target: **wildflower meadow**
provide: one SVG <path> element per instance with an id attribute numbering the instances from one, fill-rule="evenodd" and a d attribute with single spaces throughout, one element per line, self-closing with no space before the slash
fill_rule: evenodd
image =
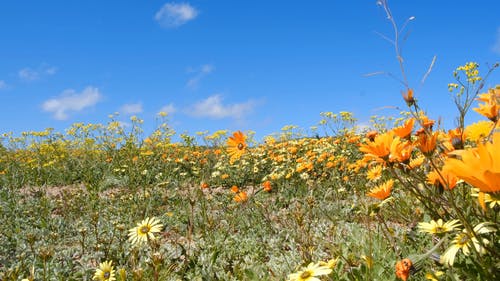
<path id="1" fill-rule="evenodd" d="M 457 109 L 454 127 L 446 128 L 438 121 L 441 116 L 429 116 L 419 103 L 419 93 L 404 76 L 404 60 L 400 58 L 401 74 L 401 92 L 394 95 L 408 105 L 395 117 L 373 117 L 369 126 L 360 126 L 352 112 L 320 112 L 314 133 L 292 124 L 258 142 L 251 131 L 227 131 L 205 132 L 194 135 L 178 134 L 170 127 L 168 113 L 157 114 L 157 129 L 150 133 L 143 132 L 143 119 L 131 117 L 131 126 L 124 126 L 111 114 L 107 122 L 93 124 L 75 123 L 61 133 L 51 129 L 25 132 L 19 135 L 4 132 L 0 137 L 0 281 L 96 280 L 100 281 L 153 280 L 279 280 L 302 281 L 327 280 L 500 280 L 500 225 L 498 221 L 500 206 L 500 87 L 485 87 L 489 75 L 499 65 L 484 66 L 474 62 L 463 62 L 443 85 L 451 94 L 451 102 Z M 465 122 L 467 115 L 476 115 L 481 120 L 470 124 Z M 383 9 L 390 15 L 389 7 L 381 0 Z M 400 31 L 390 16 L 396 35 Z M 402 57 L 396 43 L 397 58 Z"/>

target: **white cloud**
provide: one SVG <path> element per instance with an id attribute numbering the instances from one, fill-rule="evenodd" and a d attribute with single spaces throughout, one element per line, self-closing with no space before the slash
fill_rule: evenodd
<path id="1" fill-rule="evenodd" d="M 38 80 L 40 77 L 39 73 L 36 71 L 29 68 L 23 68 L 25 69 L 21 69 L 18 73 L 19 77 L 23 80 L 30 81 Z"/>
<path id="2" fill-rule="evenodd" d="M 20 70 L 19 69 L 18 75 L 20 79 L 27 81 L 33 81 L 38 80 L 44 76 L 49 76 L 53 75 L 57 72 L 57 68 L 55 67 L 44 64 L 43 64 L 36 69 L 34 69 L 27 67 Z"/>
<path id="3" fill-rule="evenodd" d="M 185 3 L 178 4 L 174 3 L 167 3 L 155 14 L 154 18 L 162 27 L 169 28 L 174 28 L 180 26 L 197 17 L 199 13 L 196 9 L 189 4 Z"/>
<path id="4" fill-rule="evenodd" d="M 193 72 L 196 74 L 191 78 L 190 78 L 186 84 L 186 88 L 187 87 L 191 89 L 195 89 L 198 88 L 200 81 L 206 76 L 211 73 L 215 70 L 214 66 L 210 64 L 204 64 L 206 65 L 202 65 L 199 69 L 190 69 L 189 72 Z"/>
<path id="5" fill-rule="evenodd" d="M 55 67 L 49 67 L 45 69 L 44 68 L 44 73 L 48 75 L 53 75 L 57 72 L 57 68 Z"/>
<path id="6" fill-rule="evenodd" d="M 67 119 L 70 112 L 76 112 L 81 111 L 86 108 L 90 107 L 96 104 L 101 100 L 102 96 L 97 88 L 92 87 L 88 86 L 90 87 L 85 88 L 82 92 L 78 93 L 72 89 L 64 90 L 59 97 L 47 100 L 42 105 L 42 110 L 53 113 L 53 117 L 58 120 L 63 120 Z"/>
<path id="7" fill-rule="evenodd" d="M 0 80 L 0 90 L 5 89 L 8 87 L 6 82 L 4 80 Z"/>
<path id="8" fill-rule="evenodd" d="M 495 53 L 500 54 L 500 26 L 497 30 L 496 39 L 496 41 L 492 48 L 492 49 Z"/>
<path id="9" fill-rule="evenodd" d="M 141 113 L 143 110 L 142 104 L 140 103 L 137 103 L 133 104 L 126 104 L 121 107 L 120 111 L 124 114 L 129 115 Z"/>
<path id="10" fill-rule="evenodd" d="M 177 110 L 173 104 L 171 103 L 169 104 L 168 104 L 162 107 L 159 111 L 159 113 L 161 112 L 168 113 L 166 114 L 170 115 L 176 112 Z"/>
<path id="11" fill-rule="evenodd" d="M 207 117 L 216 119 L 220 119 L 224 118 L 231 117 L 238 119 L 242 118 L 245 115 L 252 111 L 255 106 L 255 102 L 251 100 L 243 103 L 227 104 L 223 104 L 221 95 L 214 95 L 193 105 L 186 113 L 189 115 L 196 117 Z"/>

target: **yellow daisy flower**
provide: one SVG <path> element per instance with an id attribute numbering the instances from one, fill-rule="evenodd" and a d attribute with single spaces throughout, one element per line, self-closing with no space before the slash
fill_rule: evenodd
<path id="1" fill-rule="evenodd" d="M 320 279 L 316 276 L 326 275 L 330 274 L 333 270 L 327 266 L 323 266 L 318 263 L 310 263 L 305 269 L 289 275 L 288 280 L 289 281 L 320 281 Z"/>
<path id="2" fill-rule="evenodd" d="M 382 174 L 382 165 L 376 165 L 368 170 L 366 174 L 367 179 L 375 181 L 379 179 L 381 179 L 380 178 Z"/>
<path id="3" fill-rule="evenodd" d="M 454 219 L 444 223 L 442 219 L 438 219 L 437 221 L 433 220 L 427 223 L 428 222 L 421 222 L 418 224 L 418 228 L 419 228 L 421 232 L 424 232 L 432 234 L 441 234 L 455 230 L 460 224 L 458 220 Z"/>
<path id="4" fill-rule="evenodd" d="M 158 233 L 162 230 L 163 226 L 155 217 L 147 218 L 140 223 L 137 224 L 137 226 L 129 230 L 129 235 L 128 233 L 129 238 L 128 240 L 133 244 L 141 244 L 147 242 L 151 240 L 155 239 L 154 233 Z"/>
<path id="5" fill-rule="evenodd" d="M 420 166 L 424 163 L 425 159 L 426 159 L 424 155 L 419 155 L 418 157 L 411 159 L 408 165 L 408 166 L 410 169 L 414 169 Z"/>
<path id="6" fill-rule="evenodd" d="M 430 272 L 426 273 L 425 277 L 427 281 L 428 280 L 435 281 L 439 281 L 440 276 L 443 276 L 444 274 L 444 272 L 442 271 L 437 271 L 435 272 Z"/>
<path id="7" fill-rule="evenodd" d="M 112 265 L 112 261 L 106 261 L 101 263 L 100 262 L 99 268 L 97 268 L 95 273 L 93 277 L 93 280 L 104 281 L 116 281 L 114 268 Z"/>
<path id="8" fill-rule="evenodd" d="M 484 253 L 484 249 L 479 241 L 477 237 L 468 232 L 465 228 L 462 232 L 456 235 L 452 242 L 452 244 L 441 257 L 440 260 L 441 263 L 448 266 L 453 266 L 456 255 L 460 249 L 465 256 L 467 256 L 470 254 L 470 250 L 473 246 L 478 253 Z M 488 223 L 483 222 L 477 225 L 473 229 L 476 235 L 488 233 L 495 231 Z M 489 242 L 487 239 L 483 238 L 482 239 L 483 244 L 488 244 Z"/>
<path id="9" fill-rule="evenodd" d="M 484 199 L 485 204 L 490 205 L 488 206 L 492 209 L 496 206 L 500 206 L 500 193 L 496 192 L 498 193 L 483 193 Z M 479 197 L 480 190 L 477 188 L 472 188 L 472 191 L 471 196 L 475 197 Z"/>
<path id="10" fill-rule="evenodd" d="M 479 142 L 481 140 L 485 137 L 488 136 L 493 128 L 494 124 L 490 121 L 483 120 L 478 122 L 468 125 L 465 129 L 466 138 L 471 141 L 475 142 Z"/>
<path id="11" fill-rule="evenodd" d="M 370 190 L 370 192 L 366 195 L 380 200 L 384 200 L 387 198 L 391 195 L 391 191 L 394 184 L 394 180 L 390 179 L 389 180 L 382 184 Z"/>

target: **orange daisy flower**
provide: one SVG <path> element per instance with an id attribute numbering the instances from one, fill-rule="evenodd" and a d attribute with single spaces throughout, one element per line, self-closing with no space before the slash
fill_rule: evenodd
<path id="1" fill-rule="evenodd" d="M 230 162 L 233 162 L 238 159 L 245 153 L 247 146 L 246 141 L 246 137 L 241 131 L 233 132 L 233 136 L 229 137 L 228 141 L 227 142 L 228 147 L 227 149 L 228 153 L 230 156 Z"/>
<path id="2" fill-rule="evenodd" d="M 377 131 L 372 131 L 374 130 L 367 132 L 366 135 L 366 139 L 367 137 L 370 141 L 374 141 L 374 140 L 378 133 Z"/>
<path id="3" fill-rule="evenodd" d="M 233 197 L 234 201 L 240 203 L 244 202 L 248 200 L 248 196 L 246 192 L 244 191 L 242 191 L 238 193 Z"/>
<path id="4" fill-rule="evenodd" d="M 451 143 L 454 149 L 463 149 L 466 137 L 465 133 L 462 129 L 458 128 L 456 128 L 456 129 L 448 131 L 448 136 Z"/>
<path id="5" fill-rule="evenodd" d="M 408 137 L 410 136 L 414 126 L 415 120 L 414 118 L 410 118 L 405 122 L 403 126 L 401 126 L 397 127 L 392 130 L 397 136 L 403 139 Z"/>
<path id="6" fill-rule="evenodd" d="M 416 168 L 422 165 L 426 158 L 422 155 L 420 155 L 413 159 L 412 158 L 408 166 L 411 170 L 412 169 Z"/>
<path id="7" fill-rule="evenodd" d="M 496 86 L 495 88 L 490 88 L 487 93 L 479 94 L 477 100 L 485 102 L 488 102 L 493 99 L 500 99 L 500 86 Z"/>
<path id="8" fill-rule="evenodd" d="M 488 102 L 484 103 L 478 104 L 479 108 L 473 108 L 473 110 L 486 117 L 493 122 L 496 122 L 498 119 L 500 107 L 496 102 Z"/>
<path id="9" fill-rule="evenodd" d="M 498 132 L 493 135 L 491 142 L 479 143 L 477 147 L 472 149 L 456 151 L 452 153 L 458 157 L 446 159 L 443 168 L 444 171 L 454 174 L 459 178 L 477 188 L 479 188 L 480 192 L 487 192 L 491 193 L 500 191 L 500 132 Z"/>
<path id="10" fill-rule="evenodd" d="M 377 165 L 369 169 L 366 173 L 366 178 L 370 180 L 377 180 L 381 177 L 383 168 L 382 165 Z"/>
<path id="11" fill-rule="evenodd" d="M 498 120 L 500 107 L 499 103 L 500 97 L 500 88 L 494 88 L 496 89 L 491 89 L 486 93 L 480 94 L 477 99 L 478 100 L 484 102 L 484 103 L 477 105 L 480 107 L 472 109 L 486 117 L 492 121 L 495 122 Z"/>
<path id="12" fill-rule="evenodd" d="M 409 277 L 412 266 L 412 262 L 410 259 L 406 258 L 396 263 L 396 276 L 404 281 L 406 281 L 408 278 Z"/>
<path id="13" fill-rule="evenodd" d="M 428 154 L 426 155 L 432 154 L 436 147 L 437 138 L 439 134 L 435 132 L 430 136 L 425 133 L 420 134 L 417 141 L 418 147 L 423 154 Z"/>
<path id="14" fill-rule="evenodd" d="M 234 185 L 231 187 L 231 192 L 234 193 L 238 193 L 239 189 L 238 186 Z"/>
<path id="15" fill-rule="evenodd" d="M 433 127 L 433 126 L 435 123 L 435 121 L 431 119 L 422 112 L 420 113 L 419 114 L 419 118 L 418 116 L 419 123 L 422 127 L 422 130 L 418 130 L 417 132 L 418 134 L 418 131 L 432 131 Z"/>
<path id="16" fill-rule="evenodd" d="M 348 144 L 349 143 L 354 144 L 359 142 L 360 138 L 359 136 L 353 136 L 347 139 Z"/>
<path id="17" fill-rule="evenodd" d="M 408 160 L 411 156 L 411 154 L 413 150 L 413 145 L 408 141 L 403 141 L 398 137 L 396 137 L 392 143 L 390 149 L 390 154 L 389 158 L 391 162 L 404 162 Z"/>
<path id="18" fill-rule="evenodd" d="M 477 143 L 478 142 L 482 141 L 486 136 L 488 136 L 494 127 L 495 124 L 489 121 L 483 120 L 469 125 L 465 128 L 466 137 L 468 141 L 469 140 Z M 499 126 L 500 128 L 500 124 L 498 124 Z"/>
<path id="19" fill-rule="evenodd" d="M 439 173 L 435 171 L 431 171 L 431 172 L 427 174 L 427 182 L 433 185 L 441 186 L 442 188 L 453 189 L 459 181 L 459 178 L 454 174 L 447 171 L 440 171 Z"/>
<path id="20" fill-rule="evenodd" d="M 261 185 L 263 186 L 263 190 L 267 192 L 270 192 L 272 190 L 271 183 L 270 181 L 266 181 Z"/>
<path id="21" fill-rule="evenodd" d="M 375 137 L 374 140 L 361 145 L 359 149 L 362 152 L 373 158 L 380 158 L 387 161 L 391 151 L 390 149 L 393 142 L 396 137 L 393 132 L 385 132 L 387 133 L 380 134 Z"/>
<path id="22" fill-rule="evenodd" d="M 370 190 L 370 192 L 366 195 L 380 200 L 384 200 L 390 196 L 392 188 L 394 184 L 394 180 L 390 179 L 384 183 Z"/>
<path id="23" fill-rule="evenodd" d="M 403 98 L 409 107 L 411 107 L 415 102 L 415 100 L 413 94 L 413 90 L 411 89 L 406 90 L 408 91 L 402 93 Z"/>

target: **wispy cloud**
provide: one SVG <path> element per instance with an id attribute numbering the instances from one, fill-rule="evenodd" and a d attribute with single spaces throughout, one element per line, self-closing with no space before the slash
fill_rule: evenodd
<path id="1" fill-rule="evenodd" d="M 169 103 L 171 104 L 168 104 L 162 107 L 159 111 L 159 113 L 161 112 L 168 113 L 166 114 L 171 115 L 177 111 L 177 110 L 173 103 Z"/>
<path id="2" fill-rule="evenodd" d="M 212 95 L 206 99 L 199 102 L 195 104 L 190 108 L 186 110 L 186 114 L 195 117 L 206 117 L 215 119 L 219 119 L 231 117 L 232 118 L 239 119 L 252 111 L 256 104 L 254 101 L 250 100 L 246 102 L 242 103 L 227 104 L 223 104 L 223 98 L 219 95 Z"/>
<path id="3" fill-rule="evenodd" d="M 493 46 L 492 49 L 495 53 L 500 54 L 500 26 L 497 30 L 496 39 L 496 41 Z"/>
<path id="4" fill-rule="evenodd" d="M 195 19 L 199 13 L 194 7 L 187 3 L 179 3 L 181 4 L 173 3 L 167 3 L 155 14 L 154 18 L 162 27 L 169 28 L 174 28 L 182 25 L 186 23 L 191 20 Z"/>
<path id="5" fill-rule="evenodd" d="M 3 80 L 0 80 L 0 90 L 6 89 L 8 87 L 7 83 Z"/>
<path id="6" fill-rule="evenodd" d="M 49 67 L 44 69 L 44 73 L 47 75 L 53 75 L 57 72 L 57 68 L 55 67 Z"/>
<path id="7" fill-rule="evenodd" d="M 189 79 L 186 84 L 186 87 L 190 89 L 197 89 L 199 86 L 201 80 L 206 76 L 211 73 L 215 70 L 214 66 L 210 64 L 206 64 L 196 69 L 189 69 L 189 72 L 194 73 L 194 76 Z"/>
<path id="8" fill-rule="evenodd" d="M 54 118 L 58 120 L 67 120 L 69 112 L 77 112 L 81 111 L 98 103 L 102 99 L 102 95 L 97 88 L 89 86 L 79 93 L 72 89 L 68 89 L 62 92 L 59 97 L 47 100 L 42 105 L 42 109 L 47 112 L 51 112 Z"/>
<path id="9" fill-rule="evenodd" d="M 38 80 L 45 76 L 49 76 L 53 75 L 57 72 L 57 68 L 55 67 L 44 64 L 42 64 L 42 65 L 35 69 L 28 67 L 22 69 L 18 71 L 18 75 L 21 80 L 28 81 L 33 81 Z"/>
<path id="10" fill-rule="evenodd" d="M 135 103 L 133 104 L 126 104 L 121 107 L 120 112 L 126 115 L 130 115 L 142 113 L 143 111 L 142 103 Z"/>
<path id="11" fill-rule="evenodd" d="M 40 74 L 36 71 L 33 70 L 29 68 L 23 68 L 25 69 L 21 69 L 18 73 L 20 79 L 27 81 L 32 81 L 37 80 L 40 78 Z"/>

